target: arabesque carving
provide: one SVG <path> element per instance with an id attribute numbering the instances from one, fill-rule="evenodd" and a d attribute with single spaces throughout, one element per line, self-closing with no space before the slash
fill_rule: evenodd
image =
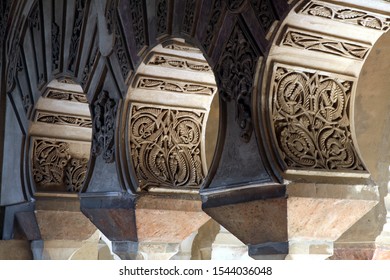
<path id="1" fill-rule="evenodd" d="M 195 16 L 196 4 L 197 1 L 195 0 L 186 0 L 185 10 L 183 22 L 183 31 L 188 34 L 191 34 L 192 29 L 194 21 Z"/>
<path id="2" fill-rule="evenodd" d="M 223 10 L 223 1 L 221 0 L 214 0 L 212 8 L 210 15 L 209 22 L 207 26 L 205 37 L 205 38 L 202 44 L 205 50 L 208 52 L 214 39 L 216 34 L 218 24 L 219 24 L 220 20 Z"/>
<path id="3" fill-rule="evenodd" d="M 315 72 L 296 70 L 285 67 L 277 67 L 274 72 L 271 103 L 272 109 L 272 118 L 276 140 L 280 150 L 280 155 L 288 169 L 355 171 L 362 171 L 366 170 L 356 151 L 352 138 L 350 115 L 353 81 L 347 79 L 335 78 Z"/>
<path id="4" fill-rule="evenodd" d="M 171 43 L 164 45 L 163 44 L 163 48 L 175 50 L 188 52 L 195 53 L 201 53 L 201 51 L 199 49 L 191 47 L 185 44 L 181 44 L 178 42 L 171 42 Z"/>
<path id="5" fill-rule="evenodd" d="M 162 66 L 166 67 L 177 68 L 186 70 L 190 70 L 200 72 L 212 72 L 211 67 L 207 64 L 209 63 L 204 63 L 194 60 L 181 58 L 163 54 L 157 54 L 152 57 L 147 64 L 150 65 Z"/>
<path id="6" fill-rule="evenodd" d="M 216 93 L 216 88 L 211 86 L 207 85 L 196 84 L 191 82 L 181 82 L 174 80 L 170 80 L 157 78 L 141 77 L 137 84 L 137 88 L 140 88 L 154 90 L 174 92 L 180 93 L 213 95 L 215 91 Z"/>
<path id="7" fill-rule="evenodd" d="M 309 15 L 315 16 L 341 21 L 346 23 L 358 25 L 366 27 L 385 31 L 389 29 L 390 25 L 390 18 L 385 18 L 385 17 L 359 10 L 347 8 L 335 5 L 316 2 L 312 1 L 305 7 L 301 11 L 301 13 Z"/>
<path id="8" fill-rule="evenodd" d="M 205 176 L 202 161 L 203 156 L 201 147 L 203 122 L 205 114 L 202 112 L 197 112 L 164 108 L 159 108 L 137 105 L 133 105 L 131 113 L 130 135 L 130 140 L 132 160 L 134 168 L 139 184 L 139 190 L 147 190 L 152 187 L 175 188 L 199 188 L 203 181 Z"/>
<path id="9" fill-rule="evenodd" d="M 50 190 L 50 187 L 64 187 L 67 192 L 76 192 L 80 191 L 85 179 L 87 168 L 87 164 L 88 160 L 84 158 L 81 159 L 72 157 L 69 151 L 69 144 L 62 141 L 55 141 L 39 139 L 34 141 L 33 158 L 33 177 L 37 186 Z"/>
<path id="10" fill-rule="evenodd" d="M 361 59 L 365 58 L 369 51 L 369 47 L 362 46 L 357 44 L 353 44 L 346 42 L 336 40 L 319 36 L 315 36 L 301 31 L 287 31 L 281 45 L 304 49 L 336 55 L 349 58 Z"/>
<path id="11" fill-rule="evenodd" d="M 76 93 L 67 91 L 61 92 L 63 91 L 50 90 L 46 95 L 45 97 L 48 98 L 52 99 L 69 101 L 83 103 L 88 103 L 88 101 L 85 94 L 80 93 Z"/>
<path id="12" fill-rule="evenodd" d="M 251 107 L 251 97 L 253 89 L 253 77 L 258 56 L 248 40 L 240 26 L 236 25 L 227 43 L 223 54 L 217 67 L 217 73 L 216 78 L 221 96 L 226 102 L 234 101 L 236 105 L 236 120 L 242 130 L 241 135 L 242 140 L 246 142 L 250 140 L 253 130 Z"/>
<path id="13" fill-rule="evenodd" d="M 93 130 L 92 153 L 94 156 L 98 156 L 101 154 L 106 163 L 110 163 L 114 162 L 115 156 L 115 143 L 114 138 L 115 130 L 115 126 L 117 107 L 117 101 L 109 97 L 109 93 L 107 91 L 103 90 L 98 96 L 96 100 L 93 104 Z"/>
<path id="14" fill-rule="evenodd" d="M 63 125 L 81 127 L 92 128 L 92 120 L 89 118 L 79 116 L 69 115 L 64 115 L 56 113 L 53 113 L 38 111 L 36 115 L 35 121 L 40 122 L 59 125 Z"/>
<path id="15" fill-rule="evenodd" d="M 244 4 L 246 0 L 229 0 L 227 1 L 229 10 L 233 12 L 238 12 Z"/>
<path id="16" fill-rule="evenodd" d="M 125 44 L 124 40 L 124 36 L 122 36 L 119 24 L 119 23 L 116 19 L 114 27 L 115 33 L 115 53 L 118 60 L 119 65 L 122 75 L 122 76 L 125 81 L 127 77 L 132 67 L 131 67 L 129 55 L 127 51 L 127 47 Z"/>
<path id="17" fill-rule="evenodd" d="M 160 35 L 165 34 L 168 30 L 168 0 L 159 0 L 157 1 L 156 2 L 156 17 L 157 29 L 157 33 Z"/>
<path id="18" fill-rule="evenodd" d="M 144 19 L 148 18 L 147 17 L 144 13 L 143 1 L 139 0 L 133 0 L 129 2 L 130 13 L 132 17 L 132 25 L 134 34 L 135 46 L 138 53 L 146 44 L 146 33 Z"/>
<path id="19" fill-rule="evenodd" d="M 272 6 L 272 4 L 270 0 L 251 0 L 251 4 L 259 21 L 265 32 L 266 33 L 269 31 L 273 23 L 276 19 Z"/>

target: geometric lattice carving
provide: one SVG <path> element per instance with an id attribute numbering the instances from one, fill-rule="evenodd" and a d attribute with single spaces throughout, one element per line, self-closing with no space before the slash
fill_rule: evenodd
<path id="1" fill-rule="evenodd" d="M 320 3 L 313 1 L 302 9 L 301 13 L 309 15 L 315 16 L 341 21 L 346 23 L 358 25 L 366 27 L 385 31 L 389 29 L 390 25 L 390 18 L 385 18 L 385 17 L 363 11 L 359 10 L 342 7 L 336 5 Z"/>
<path id="2" fill-rule="evenodd" d="M 33 176 L 35 183 L 38 187 L 50 190 L 50 187 L 60 187 L 65 188 L 66 191 L 71 192 L 79 192 L 84 182 L 87 169 L 87 164 L 88 160 L 84 158 L 83 159 L 73 158 L 72 157 L 69 152 L 69 144 L 65 142 L 38 139 L 34 141 L 33 152 Z"/>
<path id="3" fill-rule="evenodd" d="M 93 133 L 92 150 L 92 154 L 96 157 L 101 154 L 106 163 L 110 163 L 114 162 L 115 154 L 115 143 L 114 141 L 115 125 L 117 106 L 117 102 L 109 97 L 109 93 L 107 91 L 103 90 L 98 96 L 96 100 L 93 105 Z"/>
<path id="4" fill-rule="evenodd" d="M 189 93 L 200 94 L 211 95 L 215 93 L 217 88 L 204 85 L 185 82 L 181 82 L 174 80 L 161 79 L 153 78 L 140 78 L 137 84 L 137 88 L 140 88 L 154 90 L 174 92 L 181 93 Z"/>
<path id="5" fill-rule="evenodd" d="M 352 138 L 350 116 L 351 108 L 351 93 L 353 85 L 352 81 L 332 77 L 314 72 L 296 70 L 285 67 L 277 67 L 274 74 L 272 92 L 272 118 L 276 140 L 281 153 L 281 157 L 288 168 L 311 170 L 364 171 L 365 168 L 360 159 L 354 146 Z"/>
<path id="6" fill-rule="evenodd" d="M 241 129 L 241 139 L 245 142 L 249 142 L 253 129 L 251 111 L 251 98 L 253 87 L 253 78 L 258 57 L 254 49 L 251 45 L 241 27 L 237 24 L 234 28 L 227 43 L 217 68 L 217 73 L 216 78 L 221 96 L 226 102 L 234 101 L 236 105 L 236 121 L 239 125 Z"/>
<path id="7" fill-rule="evenodd" d="M 212 72 L 211 67 L 207 64 L 209 63 L 204 63 L 194 60 L 189 59 L 185 59 L 173 56 L 162 54 L 160 55 L 156 55 L 152 57 L 152 59 L 146 64 L 151 65 L 169 67 L 182 69 L 195 71 L 200 72 Z"/>
<path id="8" fill-rule="evenodd" d="M 364 59 L 368 53 L 369 49 L 368 47 L 363 46 L 340 41 L 333 39 L 316 36 L 300 31 L 299 32 L 293 31 L 287 31 L 282 42 L 283 45 L 292 47 L 304 49 L 326 53 L 340 56 L 344 57 L 360 59 Z"/>
<path id="9" fill-rule="evenodd" d="M 137 105 L 132 106 L 130 129 L 130 138 L 131 152 L 134 169 L 138 180 L 140 190 L 146 190 L 151 187 L 178 188 L 199 188 L 204 180 L 204 174 L 202 160 L 202 150 L 201 146 L 202 136 L 202 126 L 205 114 L 202 112 L 198 112 L 164 108 L 160 108 Z"/>

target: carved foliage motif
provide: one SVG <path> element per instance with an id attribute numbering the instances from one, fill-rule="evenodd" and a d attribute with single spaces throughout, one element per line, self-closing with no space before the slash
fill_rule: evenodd
<path id="1" fill-rule="evenodd" d="M 381 30 L 388 30 L 390 26 L 390 18 L 385 18 L 372 14 L 363 11 L 352 9 L 339 7 L 339 6 L 320 3 L 312 2 L 302 10 L 301 13 L 309 15 L 327 18 L 358 25 L 370 28 Z"/>
<path id="2" fill-rule="evenodd" d="M 194 21 L 195 16 L 196 4 L 196 0 L 188 0 L 186 1 L 185 12 L 183 22 L 183 31 L 188 34 L 191 34 L 192 29 Z"/>
<path id="3" fill-rule="evenodd" d="M 195 71 L 200 72 L 210 72 L 212 71 L 210 67 L 207 63 L 203 63 L 195 60 L 189 60 L 191 59 L 184 60 L 184 59 L 168 55 L 163 54 L 161 55 L 156 55 L 146 64 L 151 65 L 162 66 L 167 67 L 176 68 Z"/>
<path id="4" fill-rule="evenodd" d="M 163 48 L 175 50 L 188 52 L 195 53 L 201 53 L 200 49 L 194 48 L 184 44 L 180 44 L 177 42 L 173 42 L 163 46 Z"/>
<path id="5" fill-rule="evenodd" d="M 209 22 L 207 26 L 206 31 L 205 38 L 202 44 L 203 44 L 204 49 L 208 51 L 214 39 L 216 30 L 222 14 L 223 10 L 223 1 L 221 0 L 214 0 L 213 5 L 210 16 Z"/>
<path id="6" fill-rule="evenodd" d="M 241 7 L 242 7 L 246 0 L 229 0 L 227 1 L 228 3 L 228 7 L 230 11 L 235 12 L 239 11 Z"/>
<path id="7" fill-rule="evenodd" d="M 84 103 L 88 103 L 87 99 L 85 94 L 68 92 L 64 92 L 52 90 L 47 93 L 46 98 L 61 100 L 76 102 Z"/>
<path id="8" fill-rule="evenodd" d="M 135 44 L 137 52 L 139 52 L 146 44 L 146 33 L 144 19 L 147 17 L 144 14 L 143 1 L 139 0 L 134 0 L 130 1 L 130 11 L 132 18 L 132 24 L 134 35 Z"/>
<path id="9" fill-rule="evenodd" d="M 168 0 L 158 0 L 156 3 L 156 10 L 157 30 L 157 34 L 160 35 L 161 35 L 167 32 L 168 28 Z"/>
<path id="10" fill-rule="evenodd" d="M 115 124 L 117 108 L 117 102 L 109 97 L 109 93 L 104 90 L 98 95 L 97 99 L 93 105 L 93 129 L 94 129 L 92 145 L 92 153 L 94 156 L 98 156 L 101 154 L 106 163 L 110 163 L 114 162 L 115 156 L 115 143 L 114 139 L 115 129 Z"/>
<path id="11" fill-rule="evenodd" d="M 252 7 L 254 8 L 257 17 L 261 25 L 264 29 L 265 33 L 267 33 L 275 20 L 275 17 L 273 9 L 270 0 L 251 0 Z"/>
<path id="12" fill-rule="evenodd" d="M 288 168 L 298 169 L 339 170 L 361 171 L 365 170 L 353 144 L 350 122 L 351 93 L 353 82 L 314 73 L 293 70 L 278 66 L 274 75 L 272 103 L 272 117 L 275 134 L 281 152 L 281 156 Z"/>
<path id="13" fill-rule="evenodd" d="M 85 179 L 87 168 L 87 159 L 81 159 L 73 158 L 69 153 L 69 143 L 58 141 L 40 140 L 34 140 L 33 161 L 33 177 L 35 182 L 38 187 L 42 187 L 49 188 L 55 186 L 65 187 L 68 192 L 76 192 L 80 191 Z"/>
<path id="14" fill-rule="evenodd" d="M 99 55 L 99 49 L 97 41 L 97 36 L 95 32 L 90 49 L 90 52 L 89 52 L 87 61 L 83 71 L 81 83 L 82 86 L 85 86 L 90 77 L 90 75 L 95 64 L 98 59 Z"/>
<path id="15" fill-rule="evenodd" d="M 76 0 L 75 9 L 75 13 L 73 25 L 73 29 L 72 33 L 69 53 L 68 64 L 68 70 L 74 72 L 75 68 L 75 64 L 79 46 L 82 31 L 84 19 L 86 18 L 86 0 Z"/>
<path id="16" fill-rule="evenodd" d="M 255 71 L 255 67 L 258 56 L 246 37 L 239 25 L 236 25 L 227 43 L 223 54 L 217 67 L 217 73 L 216 78 L 219 88 L 221 96 L 226 102 L 234 101 L 236 104 L 236 119 L 241 129 L 241 137 L 243 141 L 248 142 L 250 139 L 253 129 L 251 111 L 251 96 L 253 88 L 253 76 Z"/>
<path id="17" fill-rule="evenodd" d="M 283 45 L 326 53 L 341 56 L 350 58 L 363 59 L 365 58 L 370 48 L 355 44 L 339 41 L 332 39 L 325 38 L 301 32 L 288 31 L 285 36 L 282 43 Z"/>
<path id="18" fill-rule="evenodd" d="M 140 88 L 154 90 L 167 91 L 181 93 L 188 93 L 201 94 L 212 95 L 216 90 L 216 88 L 210 86 L 192 83 L 181 82 L 174 80 L 165 80 L 154 78 L 140 78 L 136 87 Z"/>
<path id="19" fill-rule="evenodd" d="M 126 80 L 127 77 L 131 69 L 130 60 L 130 59 L 127 52 L 127 48 L 124 41 L 124 36 L 122 36 L 120 29 L 119 23 L 117 20 L 115 23 L 115 53 L 119 64 L 123 79 Z"/>
<path id="20" fill-rule="evenodd" d="M 146 190 L 151 187 L 180 188 L 199 188 L 204 180 L 204 174 L 202 166 L 201 140 L 202 136 L 202 125 L 204 118 L 204 113 L 170 109 L 138 106 L 133 106 L 132 111 L 130 133 L 130 141 L 133 164 L 139 184 L 140 190 Z"/>
<path id="21" fill-rule="evenodd" d="M 59 65 L 60 49 L 60 29 L 58 25 L 54 20 L 51 27 L 52 29 L 51 40 L 52 38 L 52 70 L 54 70 L 58 69 Z"/>
<path id="22" fill-rule="evenodd" d="M 35 120 L 39 122 L 47 123 L 51 124 L 72 126 L 81 127 L 92 128 L 92 122 L 90 118 L 65 115 L 58 114 L 54 113 L 42 112 L 38 111 L 37 115 Z"/>

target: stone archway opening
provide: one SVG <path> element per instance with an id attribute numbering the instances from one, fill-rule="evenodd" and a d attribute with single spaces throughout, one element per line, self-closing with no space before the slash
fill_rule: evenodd
<path id="1" fill-rule="evenodd" d="M 72 193 L 77 194 L 82 188 L 87 172 L 88 162 L 90 157 L 92 130 L 92 121 L 88 103 L 85 95 L 80 86 L 67 79 L 61 80 L 52 80 L 46 87 L 34 107 L 29 129 L 30 161 L 30 170 L 33 184 L 36 188 L 33 192 L 40 195 L 54 193 Z"/>
<path id="2" fill-rule="evenodd" d="M 218 100 L 216 96 L 217 88 L 213 71 L 200 50 L 190 45 L 181 39 L 171 39 L 156 46 L 146 55 L 133 78 L 127 96 L 127 148 L 133 173 L 133 183 L 136 187 L 136 192 L 172 192 L 197 193 L 204 182 L 213 158 L 218 132 L 219 111 Z"/>

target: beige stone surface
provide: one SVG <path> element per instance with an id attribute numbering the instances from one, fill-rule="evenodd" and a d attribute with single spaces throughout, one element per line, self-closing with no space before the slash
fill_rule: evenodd
<path id="1" fill-rule="evenodd" d="M 33 258 L 32 253 L 30 247 L 30 242 L 26 240 L 0 240 L 0 260 L 32 260 Z"/>
<path id="2" fill-rule="evenodd" d="M 351 200 L 307 198 L 295 197 L 290 197 L 288 200 L 288 219 L 289 239 L 315 239 L 332 240 L 334 241 L 338 238 L 364 215 L 374 207 L 378 203 L 377 201 L 363 200 Z"/>

